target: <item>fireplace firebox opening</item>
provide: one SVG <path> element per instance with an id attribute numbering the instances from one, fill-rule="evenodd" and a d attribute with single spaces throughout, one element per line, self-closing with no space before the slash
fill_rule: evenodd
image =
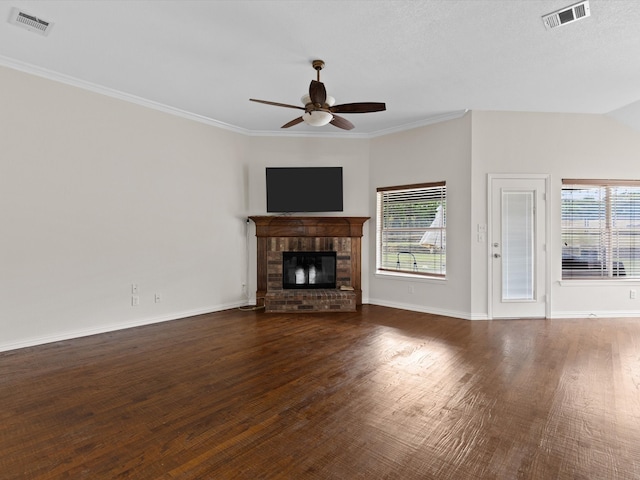
<path id="1" fill-rule="evenodd" d="M 336 289 L 336 251 L 304 252 L 286 251 L 282 252 L 283 258 L 283 289 Z"/>

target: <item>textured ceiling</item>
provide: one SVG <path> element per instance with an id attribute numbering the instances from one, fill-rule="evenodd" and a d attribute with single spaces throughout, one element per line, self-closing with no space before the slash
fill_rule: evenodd
<path id="1" fill-rule="evenodd" d="M 562 0 L 529 0 L 315 1 L 241 1 L 133 1 L 0 1 L 0 8 L 0 64 L 13 67 L 176 112 L 245 133 L 268 134 L 375 135 L 428 123 L 467 109 L 610 114 L 632 125 L 640 119 L 640 3 L 636 0 L 590 0 L 591 16 L 581 21 L 546 31 L 540 16 L 574 3 Z M 302 124 L 283 131 L 278 127 L 298 116 L 300 111 L 248 102 L 250 97 L 297 105 L 315 73 L 309 62 L 318 57 L 327 63 L 320 77 L 337 102 L 386 101 L 388 111 L 359 115 L 345 115 L 357 128 L 347 133 L 329 125 L 318 129 Z M 7 22 L 12 6 L 55 24 L 47 37 L 35 34 Z"/>

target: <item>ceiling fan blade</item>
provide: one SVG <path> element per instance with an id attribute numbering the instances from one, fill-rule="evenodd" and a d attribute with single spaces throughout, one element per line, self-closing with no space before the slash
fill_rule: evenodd
<path id="1" fill-rule="evenodd" d="M 299 117 L 287 123 L 280 128 L 288 128 L 292 126 L 296 125 L 304 121 L 302 117 Z"/>
<path id="2" fill-rule="evenodd" d="M 386 104 L 382 102 L 359 102 L 357 103 L 353 103 L 337 105 L 329 108 L 330 112 L 343 113 L 366 113 L 382 111 L 386 110 Z"/>
<path id="3" fill-rule="evenodd" d="M 312 103 L 317 104 L 324 105 L 326 101 L 326 96 L 327 96 L 325 87 L 323 83 L 312 79 L 309 89 L 309 95 Z"/>
<path id="4" fill-rule="evenodd" d="M 333 115 L 333 119 L 330 123 L 335 126 L 342 129 L 346 130 L 350 130 L 354 128 L 354 126 L 351 122 L 344 118 L 336 115 Z"/>
<path id="5" fill-rule="evenodd" d="M 265 104 L 270 105 L 282 107 L 298 109 L 302 110 L 306 109 L 303 107 L 292 105 L 274 102 L 262 100 L 254 99 L 248 99 L 251 101 Z"/>

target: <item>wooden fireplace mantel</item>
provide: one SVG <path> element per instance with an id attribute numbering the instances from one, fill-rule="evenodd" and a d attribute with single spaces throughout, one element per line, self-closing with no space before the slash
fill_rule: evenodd
<path id="1" fill-rule="evenodd" d="M 249 216 L 256 226 L 257 248 L 257 288 L 256 295 L 257 305 L 261 304 L 269 288 L 270 273 L 269 268 L 269 259 L 286 244 L 288 249 L 297 244 L 295 238 L 301 239 L 325 239 L 330 243 L 339 242 L 339 238 L 349 238 L 348 251 L 343 254 L 349 260 L 348 274 L 346 284 L 355 291 L 357 305 L 362 305 L 361 274 L 361 239 L 363 235 L 363 225 L 371 217 L 317 216 Z"/>
<path id="2" fill-rule="evenodd" d="M 256 225 L 256 237 L 263 237 L 362 237 L 363 231 L 363 224 L 371 217 L 336 217 L 292 216 L 251 216 L 250 218 Z"/>

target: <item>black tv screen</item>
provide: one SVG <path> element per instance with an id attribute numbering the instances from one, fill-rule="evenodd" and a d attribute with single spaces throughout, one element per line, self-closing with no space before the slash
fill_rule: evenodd
<path id="1" fill-rule="evenodd" d="M 266 167 L 267 212 L 280 213 L 303 212 L 343 212 L 343 188 L 342 167 Z"/>

